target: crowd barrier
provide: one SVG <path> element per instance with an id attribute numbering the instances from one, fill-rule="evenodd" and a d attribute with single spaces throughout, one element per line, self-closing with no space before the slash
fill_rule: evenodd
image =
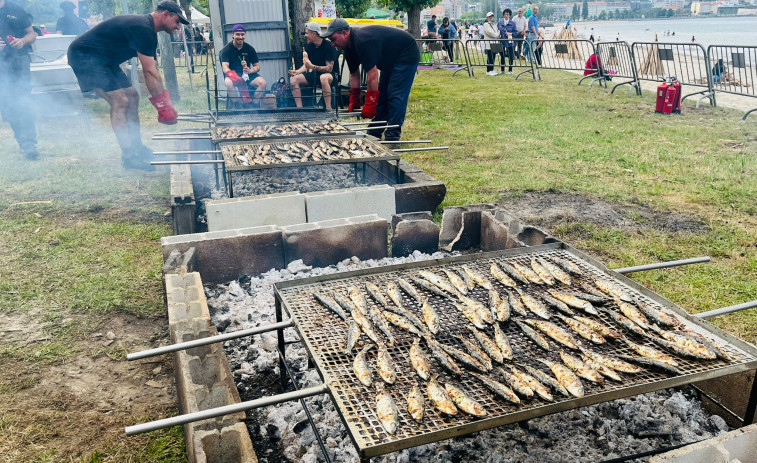
<path id="1" fill-rule="evenodd" d="M 473 76 L 475 67 L 485 67 L 487 71 L 498 71 L 501 73 L 510 72 L 517 69 L 516 80 L 525 74 L 531 74 L 535 81 L 539 79 L 538 69 L 536 65 L 535 59 L 527 59 L 515 56 L 516 43 L 519 40 L 512 40 L 514 47 L 505 47 L 502 40 L 470 39 L 465 42 L 465 50 L 471 77 Z M 512 65 L 510 60 L 512 56 Z"/>
<path id="2" fill-rule="evenodd" d="M 420 51 L 421 59 L 418 66 L 438 68 L 456 67 L 453 76 L 461 71 L 466 71 L 471 78 L 472 76 L 468 60 L 466 56 L 464 44 L 458 39 L 443 39 L 425 38 L 416 40 Z"/>
<path id="3" fill-rule="evenodd" d="M 707 48 L 707 53 L 711 67 L 709 75 L 714 91 L 752 97 L 757 97 L 755 90 L 755 83 L 757 79 L 757 72 L 755 68 L 757 64 L 757 46 L 738 46 L 712 45 Z M 749 114 L 757 110 L 756 108 L 747 111 L 741 119 L 745 119 Z"/>
<path id="4" fill-rule="evenodd" d="M 709 99 L 712 106 L 716 104 L 710 73 L 710 62 L 706 51 L 700 44 L 690 43 L 634 42 L 633 47 L 633 55 L 638 79 L 659 82 L 665 78 L 673 76 L 681 83 L 684 88 L 690 87 L 701 88 L 701 90 L 683 95 L 682 100 L 695 95 L 702 95 L 697 102 L 697 107 L 704 98 Z"/>
<path id="5" fill-rule="evenodd" d="M 596 51 L 604 73 L 613 79 L 612 94 L 619 87 L 625 85 L 629 85 L 629 97 L 634 89 L 639 97 L 642 93 L 641 86 L 637 75 L 632 56 L 632 49 L 628 43 L 619 41 L 613 42 L 600 42 L 595 45 Z"/>
<path id="6" fill-rule="evenodd" d="M 577 71 L 585 71 L 586 63 L 590 56 L 595 53 L 594 43 L 588 40 L 578 39 L 546 39 L 531 42 L 537 46 L 535 48 L 537 64 L 540 69 L 547 69 Z M 604 81 L 604 79 L 600 80 L 598 75 L 585 76 L 592 79 L 592 84 L 595 81 Z M 579 82 L 579 85 L 584 79 L 583 77 Z"/>

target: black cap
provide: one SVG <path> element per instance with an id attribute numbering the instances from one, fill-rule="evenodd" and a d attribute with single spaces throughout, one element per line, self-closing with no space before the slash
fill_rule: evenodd
<path id="1" fill-rule="evenodd" d="M 329 23 L 326 32 L 319 34 L 321 38 L 326 38 L 330 37 L 333 33 L 341 31 L 349 30 L 350 27 L 346 20 L 342 18 L 336 18 Z"/>
<path id="2" fill-rule="evenodd" d="M 61 10 L 66 11 L 68 10 L 73 11 L 76 9 L 76 5 L 68 0 L 67 0 L 62 2 L 59 6 Z"/>
<path id="3" fill-rule="evenodd" d="M 168 11 L 177 14 L 180 20 L 180 22 L 186 25 L 190 23 L 185 17 L 183 11 L 178 4 L 173 1 L 169 0 L 163 0 L 156 6 L 156 11 Z"/>

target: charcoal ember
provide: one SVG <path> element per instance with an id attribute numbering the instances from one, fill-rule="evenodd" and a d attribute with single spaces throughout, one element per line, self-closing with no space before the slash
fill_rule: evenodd
<path id="1" fill-rule="evenodd" d="M 652 420 L 641 423 L 635 423 L 631 432 L 638 437 L 667 436 L 671 435 L 673 432 L 673 427 L 662 420 Z"/>

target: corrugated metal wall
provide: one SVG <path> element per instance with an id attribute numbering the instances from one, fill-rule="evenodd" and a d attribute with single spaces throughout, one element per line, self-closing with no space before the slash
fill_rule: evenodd
<path id="1" fill-rule="evenodd" d="M 281 77 L 285 77 L 288 82 L 287 72 L 291 65 L 288 6 L 287 0 L 209 0 L 216 58 L 222 48 L 231 41 L 232 29 L 235 24 L 243 24 L 247 30 L 246 42 L 254 47 L 260 60 L 260 73 L 267 82 L 269 87 Z M 217 62 L 219 92 L 225 89 L 220 63 Z"/>

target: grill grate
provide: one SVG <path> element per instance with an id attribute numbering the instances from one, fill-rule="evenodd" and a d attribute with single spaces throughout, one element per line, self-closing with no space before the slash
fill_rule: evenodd
<path id="1" fill-rule="evenodd" d="M 313 122 L 288 122 L 266 123 L 251 125 L 219 126 L 210 130 L 214 142 L 229 142 L 280 139 L 287 139 L 320 135 L 355 135 L 354 131 L 349 129 L 343 125 L 335 122 L 311 121 Z"/>
<path id="2" fill-rule="evenodd" d="M 269 143 L 263 142 L 239 144 L 225 144 L 220 147 L 228 171 L 251 170 L 272 167 L 291 167 L 340 163 L 369 162 L 383 160 L 400 160 L 399 156 L 379 143 L 364 137 L 349 138 L 298 139 L 285 142 Z"/>
<path id="3" fill-rule="evenodd" d="M 464 414 L 451 417 L 438 413 L 426 399 L 425 417 L 422 423 L 416 423 L 406 411 L 406 396 L 412 386 L 418 383 L 425 395 L 425 382 L 415 374 L 409 362 L 409 350 L 415 336 L 392 326 L 398 343 L 388 348 L 397 372 L 397 382 L 387 388 L 398 405 L 400 425 L 395 435 L 388 435 L 379 423 L 375 410 L 376 385 L 382 381 L 375 372 L 376 348 L 371 349 L 367 356 L 374 373 L 372 387 L 364 387 L 351 371 L 354 358 L 364 342 L 370 342 L 363 333 L 356 349 L 350 354 L 343 353 L 347 334 L 347 325 L 311 297 L 312 292 L 338 292 L 345 297 L 350 284 L 363 289 L 363 283 L 369 281 L 383 288 L 398 277 L 417 276 L 419 270 L 428 269 L 441 275 L 441 268 L 458 269 L 466 265 L 488 276 L 491 262 L 517 262 L 528 266 L 532 257 L 558 256 L 577 264 L 586 275 L 608 278 L 607 273 L 558 245 L 541 246 L 549 250 L 496 253 L 437 261 L 434 265 L 424 263 L 358 272 L 345 278 L 343 274 L 297 281 L 276 285 L 277 296 L 288 311 L 331 392 L 340 413 L 361 456 L 369 457 L 584 405 L 605 401 L 755 368 L 757 364 L 755 353 L 739 348 L 708 330 L 705 322 L 694 323 L 692 317 L 676 311 L 676 315 L 692 330 L 716 340 L 732 359 L 728 362 L 722 360 L 702 361 L 677 358 L 682 375 L 677 376 L 649 369 L 634 375 L 621 373 L 624 383 L 607 380 L 601 385 L 582 380 L 586 395 L 582 399 L 568 398 L 555 393 L 555 402 L 547 402 L 537 397 L 516 405 L 497 398 L 471 375 L 452 377 L 430 356 L 425 343 L 421 343 L 440 382 L 450 382 L 457 385 L 487 409 L 488 416 L 481 420 Z M 509 338 L 513 349 L 515 362 L 546 370 L 536 358 L 546 358 L 559 362 L 559 346 L 550 339 L 551 351 L 546 353 L 524 335 L 513 322 L 499 324 Z M 453 336 L 470 324 L 448 300 L 417 288 L 435 307 L 440 317 L 442 330 L 435 338 L 440 342 L 463 348 Z M 638 290 L 625 285 L 617 277 L 609 276 L 639 300 L 659 309 L 670 303 L 646 289 Z M 606 354 L 636 355 L 626 345 L 613 342 L 598 346 L 590 344 L 573 333 L 575 338 L 594 351 Z M 403 292 L 404 307 L 421 317 L 420 306 Z M 489 292 L 478 286 L 468 295 L 486 304 Z M 600 312 L 601 322 L 622 331 L 607 315 Z M 521 285 L 524 291 L 533 294 L 540 292 L 534 285 Z M 504 287 L 493 278 L 489 278 L 497 291 L 504 295 Z M 572 332 L 563 322 L 553 317 L 551 321 Z M 656 347 L 652 342 L 633 339 L 637 343 Z M 486 333 L 493 338 L 493 328 L 487 327 Z M 375 305 L 375 300 L 366 295 L 368 302 Z M 608 307 L 617 308 L 613 302 Z"/>
<path id="4" fill-rule="evenodd" d="M 336 112 L 332 111 L 293 111 L 289 112 L 259 112 L 241 113 L 237 112 L 219 113 L 215 116 L 216 125 L 222 125 L 246 123 L 286 122 L 317 121 L 326 122 L 336 120 Z"/>

